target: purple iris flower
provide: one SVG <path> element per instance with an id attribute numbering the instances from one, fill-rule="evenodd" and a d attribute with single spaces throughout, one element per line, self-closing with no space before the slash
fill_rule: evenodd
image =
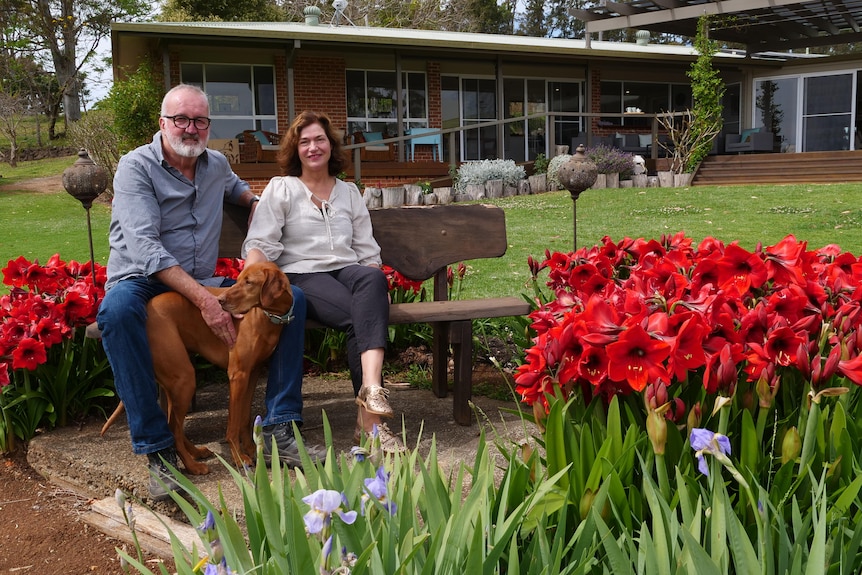
<path id="1" fill-rule="evenodd" d="M 343 512 L 342 505 L 347 506 L 347 501 L 343 494 L 333 490 L 321 489 L 305 497 L 301 500 L 312 507 L 310 511 L 303 517 L 308 533 L 313 534 L 321 533 L 331 522 L 331 516 L 334 512 L 347 524 L 352 524 L 356 520 L 357 512 L 353 511 Z"/>
<path id="2" fill-rule="evenodd" d="M 691 447 L 695 450 L 695 454 L 698 461 L 698 469 L 705 475 L 709 476 L 708 467 L 703 454 L 710 454 L 714 456 L 724 455 L 722 456 L 730 455 L 731 451 L 731 445 L 728 437 L 719 433 L 715 433 L 707 429 L 701 428 L 693 428 L 690 435 L 690 441 Z"/>
<path id="3" fill-rule="evenodd" d="M 364 481 L 366 494 L 363 494 L 362 501 L 362 511 L 364 515 L 365 500 L 372 498 L 372 497 L 381 503 L 386 510 L 393 516 L 397 511 L 397 504 L 389 500 L 388 495 L 388 482 L 389 474 L 385 472 L 383 466 L 378 468 L 376 475 L 372 478 L 366 478 Z"/>

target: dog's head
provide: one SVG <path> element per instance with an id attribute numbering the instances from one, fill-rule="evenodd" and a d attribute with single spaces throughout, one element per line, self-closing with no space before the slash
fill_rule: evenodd
<path id="1" fill-rule="evenodd" d="M 255 307 L 260 307 L 268 311 L 279 313 L 286 313 L 293 303 L 293 294 L 288 280 L 285 274 L 272 261 L 247 265 L 239 275 L 235 284 L 220 294 L 218 299 L 223 309 L 233 314 L 244 314 Z"/>

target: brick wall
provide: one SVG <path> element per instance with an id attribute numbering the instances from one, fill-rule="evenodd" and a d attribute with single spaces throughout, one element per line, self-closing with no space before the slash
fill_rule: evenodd
<path id="1" fill-rule="evenodd" d="M 335 126 L 346 127 L 347 123 L 346 94 L 346 68 L 344 60 L 340 58 L 329 58 L 306 56 L 300 56 L 295 63 L 294 81 L 295 89 L 295 109 L 297 113 L 307 109 L 327 113 Z M 290 119 L 285 118 L 286 122 L 279 115 L 279 127 L 290 125 Z M 282 87 L 283 93 L 287 93 L 286 81 Z"/>

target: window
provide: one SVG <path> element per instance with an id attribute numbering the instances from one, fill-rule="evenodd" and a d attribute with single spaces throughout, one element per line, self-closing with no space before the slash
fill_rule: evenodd
<path id="1" fill-rule="evenodd" d="M 235 138 L 245 130 L 256 129 L 278 132 L 275 105 L 275 93 L 274 70 L 272 66 L 226 64 L 209 64 L 181 63 L 181 82 L 201 87 L 209 96 L 210 114 L 213 120 L 210 131 L 210 139 Z"/>
<path id="2" fill-rule="evenodd" d="M 348 132 L 364 131 L 383 132 L 391 136 L 398 133 L 396 72 L 383 71 L 348 70 L 346 74 L 348 119 Z M 404 130 L 414 127 L 428 127 L 426 74 L 417 72 L 404 72 L 402 76 L 402 96 L 401 103 L 403 111 L 402 123 Z"/>
<path id="3" fill-rule="evenodd" d="M 638 117 L 638 114 L 653 114 L 669 111 L 682 111 L 692 106 L 692 99 L 690 86 L 683 84 L 637 82 L 606 82 L 602 81 L 601 89 L 600 112 L 615 115 L 601 118 L 601 125 L 649 126 L 653 123 L 651 118 Z"/>

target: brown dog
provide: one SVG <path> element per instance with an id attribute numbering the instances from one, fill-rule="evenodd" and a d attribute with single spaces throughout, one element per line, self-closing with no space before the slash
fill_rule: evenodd
<path id="1" fill-rule="evenodd" d="M 209 467 L 198 460 L 213 455 L 208 448 L 195 446 L 184 434 L 184 420 L 196 390 L 195 370 L 188 353 L 196 352 L 215 365 L 227 369 L 229 378 L 229 406 L 226 438 L 236 465 L 251 464 L 255 451 L 251 433 L 251 404 L 261 365 L 272 353 L 279 339 L 282 324 L 271 321 L 267 314 L 278 317 L 284 316 L 292 308 L 293 296 L 287 276 L 272 262 L 248 265 L 240 274 L 235 285 L 228 288 L 207 288 L 217 295 L 224 310 L 243 317 L 234 319 L 237 335 L 236 343 L 230 350 L 212 331 L 204 321 L 198 308 L 179 293 L 169 292 L 153 298 L 148 304 L 147 332 L 151 348 L 156 379 L 167 395 L 169 427 L 174 435 L 176 450 L 188 473 L 195 475 L 208 473 Z M 121 404 L 102 428 L 103 434 L 122 411 Z"/>

